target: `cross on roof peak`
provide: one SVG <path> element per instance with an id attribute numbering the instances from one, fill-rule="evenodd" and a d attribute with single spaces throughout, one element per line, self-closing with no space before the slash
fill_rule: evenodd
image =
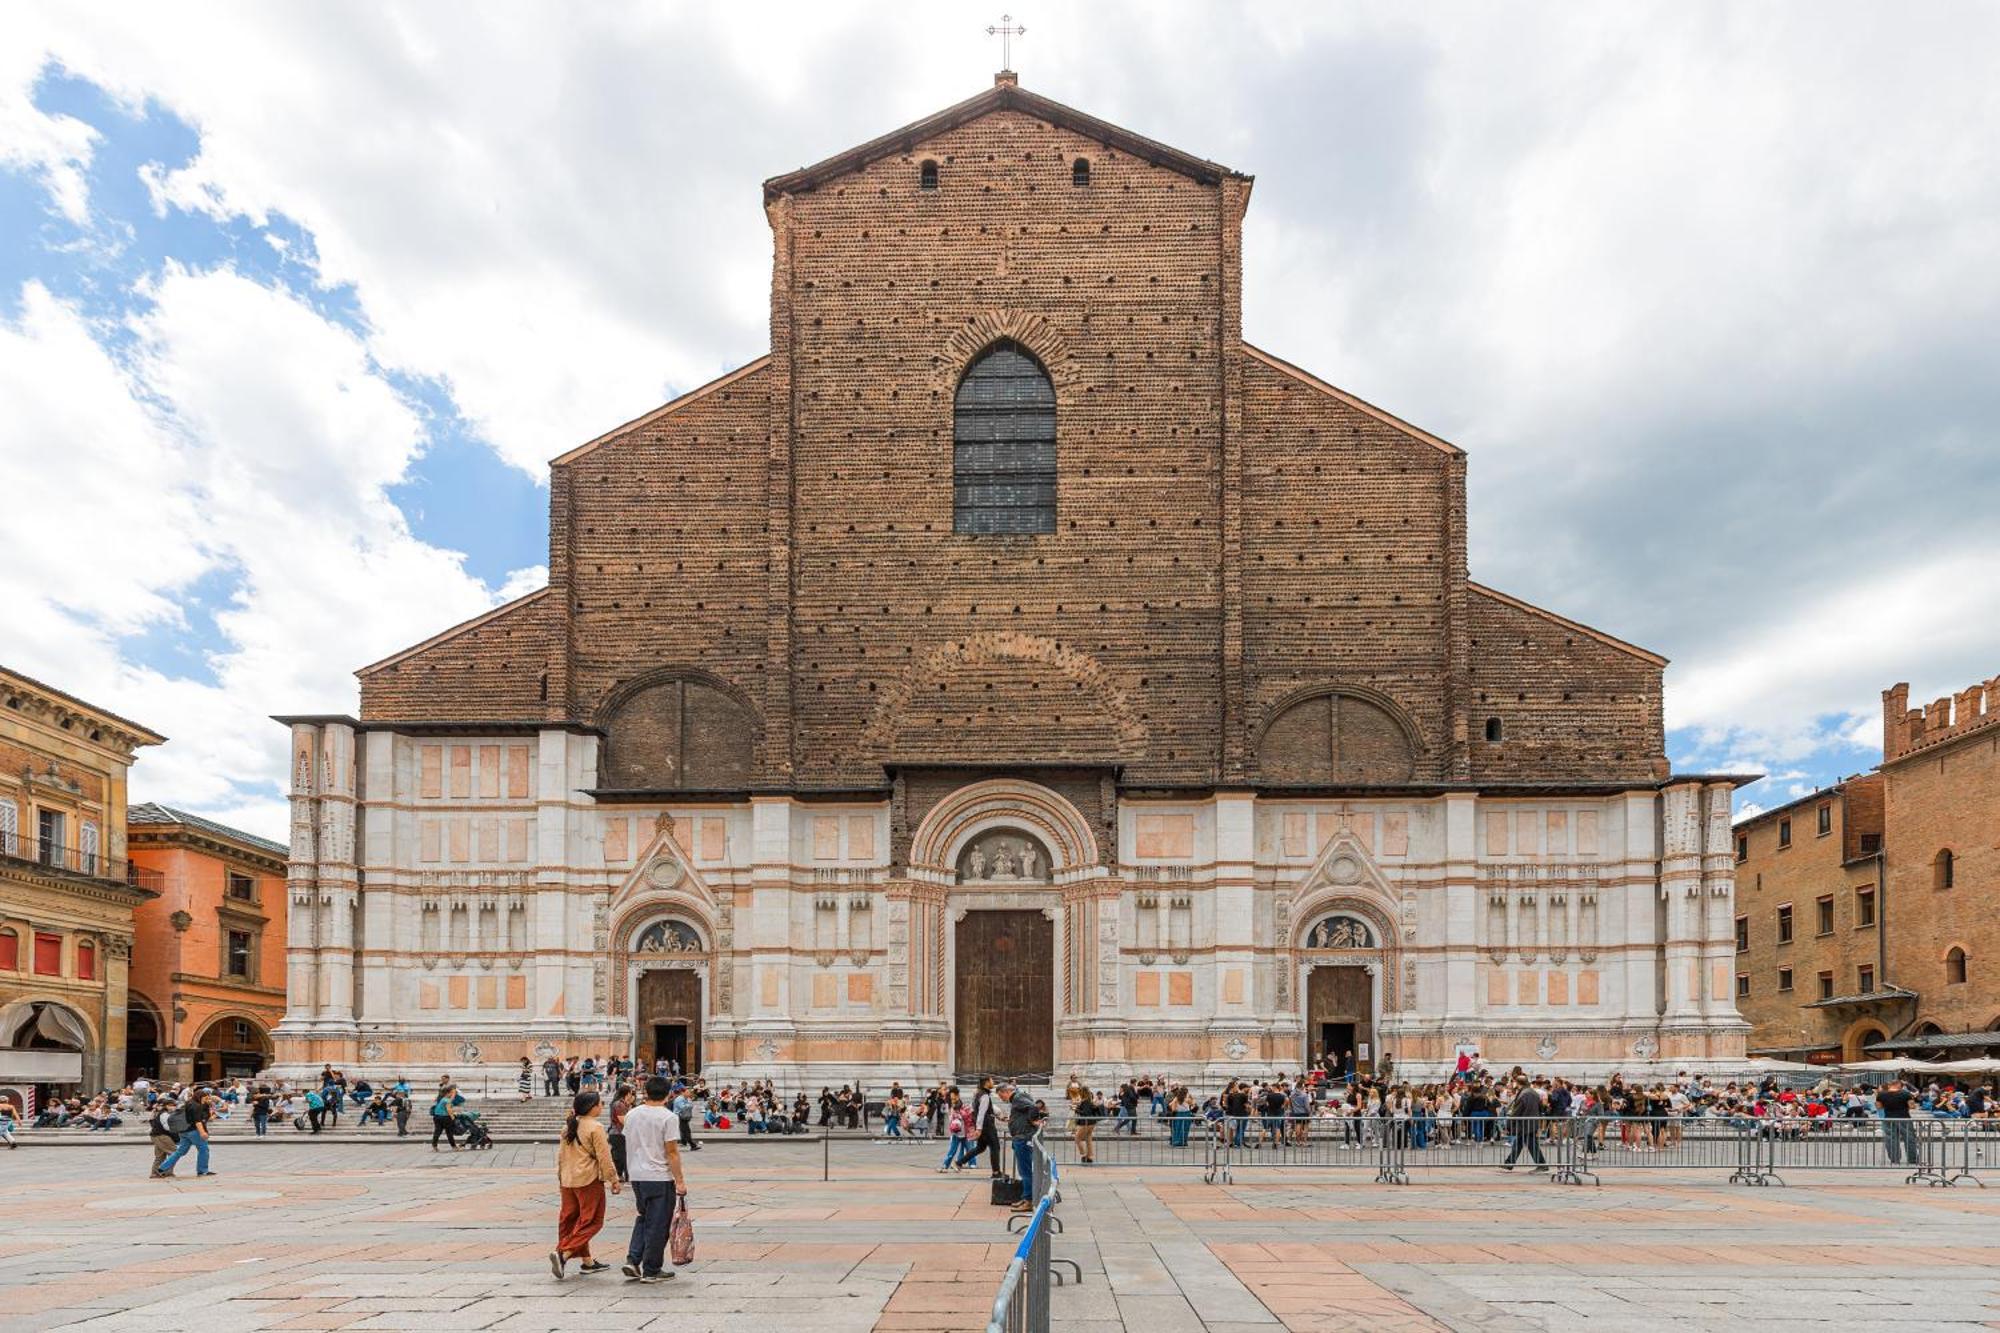
<path id="1" fill-rule="evenodd" d="M 1012 15 L 1003 13 L 999 24 L 990 26 L 985 30 L 989 36 L 999 35 L 1003 44 L 1002 74 L 1012 72 L 1011 49 L 1011 41 L 1013 37 L 1024 35 L 1026 26 L 1015 23 Z"/>

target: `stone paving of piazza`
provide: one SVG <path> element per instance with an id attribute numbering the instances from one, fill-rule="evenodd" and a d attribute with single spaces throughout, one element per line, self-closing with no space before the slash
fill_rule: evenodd
<path id="1" fill-rule="evenodd" d="M 699 1242 L 696 1262 L 662 1287 L 628 1286 L 613 1273 L 556 1283 L 544 1265 L 557 1205 L 550 1144 L 504 1144 L 487 1153 L 434 1154 L 420 1144 L 221 1140 L 210 1181 L 147 1182 L 144 1141 L 53 1142 L 31 1131 L 18 1151 L 0 1154 L 0 1331 L 49 1329 L 553 1329 L 964 1330 L 981 1328 L 1012 1245 L 984 1180 L 937 1176 L 934 1147 L 836 1142 L 721 1142 L 688 1159 Z M 1894 1324 L 2000 1328 L 2000 1190 L 1910 1188 L 1887 1174 L 1797 1176 L 1788 1189 L 1732 1189 L 1718 1172 L 1633 1172 L 1588 1189 L 1470 1170 L 1439 1171 L 1406 1188 L 1375 1186 L 1365 1170 L 1241 1170 L 1232 1186 L 1208 1186 L 1195 1166 L 1069 1170 L 1056 1252 L 1082 1264 L 1083 1285 L 1057 1289 L 1054 1326 L 1065 1333 L 1318 1330 L 1707 1329 L 1780 1319 L 1785 1329 Z M 614 1198 L 599 1257 L 621 1258 L 630 1202 Z"/>

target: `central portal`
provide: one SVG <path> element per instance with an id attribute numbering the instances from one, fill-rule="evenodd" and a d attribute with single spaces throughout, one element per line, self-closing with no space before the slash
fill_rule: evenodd
<path id="1" fill-rule="evenodd" d="M 1373 1030 L 1372 979 L 1365 967 L 1352 965 L 1314 966 L 1308 979 L 1307 1031 L 1309 1058 L 1329 1054 L 1346 1070 L 1365 1072 L 1374 1070 L 1381 1054 L 1375 1045 Z"/>
<path id="2" fill-rule="evenodd" d="M 683 968 L 656 968 L 643 972 L 638 979 L 635 1035 L 641 1067 L 649 1073 L 658 1058 L 672 1059 L 683 1074 L 697 1073 L 701 1066 L 700 978 L 695 971 Z"/>
<path id="3" fill-rule="evenodd" d="M 1047 1079 L 1054 1071 L 1054 923 L 1039 910 L 974 910 L 957 922 L 955 945 L 955 1063 L 962 1079 L 988 1074 Z"/>

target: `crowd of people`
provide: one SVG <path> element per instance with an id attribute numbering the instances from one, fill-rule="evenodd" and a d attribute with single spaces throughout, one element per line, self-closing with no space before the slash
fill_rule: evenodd
<path id="1" fill-rule="evenodd" d="M 1519 1067 L 1498 1075 L 1465 1058 L 1449 1080 L 1421 1083 L 1322 1068 L 1260 1080 L 1233 1080 L 1208 1097 L 1159 1076 L 1140 1076 L 1101 1096 L 1072 1075 L 1068 1088 L 1071 1129 L 1081 1163 L 1092 1162 L 1098 1133 L 1138 1135 L 1142 1108 L 1164 1126 L 1173 1147 L 1212 1139 L 1250 1148 L 1303 1144 L 1313 1137 L 1333 1137 L 1338 1147 L 1358 1151 L 1392 1135 L 1396 1145 L 1418 1150 L 1443 1149 L 1460 1142 L 1507 1142 L 1510 1169 L 1523 1153 L 1541 1169 L 1541 1141 L 1578 1118 L 1588 1125 L 1583 1148 L 1594 1153 L 1611 1143 L 1636 1153 L 1662 1153 L 1677 1146 L 1691 1127 L 1706 1123 L 1756 1128 L 1778 1138 L 1802 1138 L 1835 1121 L 1879 1121 L 1890 1162 L 1915 1159 L 1914 1140 L 1904 1128 L 1914 1119 L 1967 1119 L 2000 1125 L 2000 1094 L 1988 1083 L 1947 1076 L 1914 1085 L 1895 1080 L 1878 1088 L 1840 1084 L 1829 1078 L 1805 1089 L 1784 1088 L 1777 1079 L 1716 1081 L 1683 1070 L 1673 1080 L 1628 1080 L 1618 1073 L 1598 1084 L 1530 1073 Z"/>

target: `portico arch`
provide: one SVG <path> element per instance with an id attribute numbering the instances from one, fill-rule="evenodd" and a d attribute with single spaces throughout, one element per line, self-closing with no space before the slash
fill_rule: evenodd
<path id="1" fill-rule="evenodd" d="M 246 1011 L 229 1010 L 216 1014 L 204 1026 L 195 1039 L 195 1079 L 203 1081 L 253 1075 L 271 1062 L 272 1041 L 261 1017 Z"/>
<path id="2" fill-rule="evenodd" d="M 1877 1021 L 1865 1018 L 1856 1021 L 1849 1026 L 1842 1038 L 1842 1062 L 1849 1063 L 1875 1058 L 1865 1050 L 1869 1045 L 1887 1040 L 1890 1035 L 1885 1026 Z"/>

